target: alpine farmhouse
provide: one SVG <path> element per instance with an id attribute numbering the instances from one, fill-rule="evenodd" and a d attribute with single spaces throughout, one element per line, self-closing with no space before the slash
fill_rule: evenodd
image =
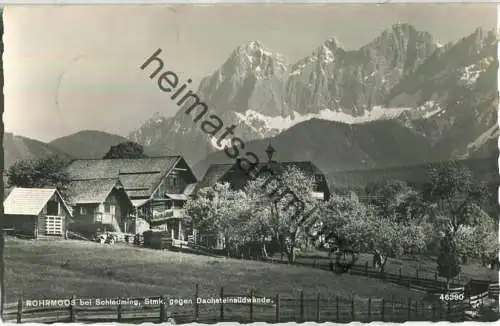
<path id="1" fill-rule="evenodd" d="M 72 202 L 75 212 L 75 220 L 83 223 L 103 223 L 116 232 L 126 232 L 132 234 L 142 233 L 150 228 L 169 232 L 172 239 L 182 240 L 187 239 L 188 230 L 183 227 L 183 220 L 186 216 L 183 207 L 187 199 L 195 189 L 196 179 L 189 166 L 181 156 L 164 156 L 162 157 L 132 158 L 98 159 L 78 159 L 73 161 L 68 165 L 67 170 L 71 178 L 75 196 Z M 94 191 L 85 191 L 86 186 L 93 187 Z"/>

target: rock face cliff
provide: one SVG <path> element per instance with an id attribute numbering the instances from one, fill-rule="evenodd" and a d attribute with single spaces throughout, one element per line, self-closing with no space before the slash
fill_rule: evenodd
<path id="1" fill-rule="evenodd" d="M 417 139 L 426 156 L 420 160 L 490 155 L 492 135 L 498 134 L 496 127 L 497 87 L 496 72 L 498 67 L 496 36 L 491 32 L 479 29 L 455 43 L 438 45 L 430 34 L 416 29 L 409 24 L 395 24 L 371 42 L 357 50 L 347 50 L 333 37 L 296 63 L 289 63 L 284 56 L 267 51 L 262 43 L 255 41 L 236 48 L 223 65 L 210 76 L 202 80 L 197 93 L 213 113 L 220 117 L 226 127 L 235 124 L 235 135 L 247 141 L 284 136 L 283 147 L 293 147 L 306 136 L 302 128 L 291 128 L 307 122 L 308 128 L 316 128 L 320 131 L 317 137 L 349 131 L 351 141 L 369 136 L 359 136 L 355 133 L 370 131 L 375 138 L 393 128 L 399 137 L 378 146 L 385 146 L 390 154 L 402 148 L 394 142 L 412 142 Z M 220 149 L 214 140 L 207 137 L 184 111 L 187 107 L 182 107 L 174 117 L 164 118 L 159 113 L 128 137 L 146 146 L 148 152 L 160 153 L 181 152 L 192 165 Z M 319 147 L 326 139 L 313 140 L 307 154 L 297 152 L 294 156 L 306 155 L 309 159 L 322 161 L 330 155 Z M 350 166 L 347 153 L 338 154 L 343 166 Z M 396 155 L 385 158 L 395 164 L 408 162 L 399 162 Z M 355 127 L 369 122 L 370 127 Z M 324 124 L 321 120 L 337 122 Z M 375 167 L 384 164 L 374 162 Z"/>

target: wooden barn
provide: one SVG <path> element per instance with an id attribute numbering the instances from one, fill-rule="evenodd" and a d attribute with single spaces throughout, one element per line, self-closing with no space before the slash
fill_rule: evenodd
<path id="1" fill-rule="evenodd" d="M 99 229 L 104 232 L 105 231 L 125 233 L 130 232 L 133 228 L 134 220 L 130 217 L 133 210 L 133 206 L 121 183 L 118 178 L 105 178 L 101 179 L 72 180 L 69 186 L 69 204 L 72 208 L 74 222 L 71 227 L 75 231 L 88 235 L 93 234 Z"/>
<path id="2" fill-rule="evenodd" d="M 152 229 L 167 231 L 174 240 L 187 240 L 187 235 L 190 231 L 185 228 L 183 221 L 186 217 L 183 208 L 184 204 L 195 188 L 196 178 L 188 165 L 181 156 L 164 156 L 162 157 L 132 158 L 100 159 L 80 159 L 72 161 L 66 169 L 73 180 L 100 180 L 117 178 L 123 186 L 125 192 L 131 200 L 133 207 L 133 217 L 138 219 L 147 221 Z M 142 233 L 142 230 L 133 227 L 127 232 L 134 233 Z"/>
<path id="3" fill-rule="evenodd" d="M 68 224 L 72 216 L 71 210 L 58 191 L 54 188 L 50 189 L 32 188 L 13 188 L 4 202 L 4 215 L 1 222 L 2 229 L 7 229 L 16 234 L 35 238 L 36 239 L 44 237 L 65 237 Z"/>

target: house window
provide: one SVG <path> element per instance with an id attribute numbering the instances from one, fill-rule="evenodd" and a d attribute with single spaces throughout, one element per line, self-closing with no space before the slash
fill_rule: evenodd
<path id="1" fill-rule="evenodd" d="M 86 215 L 86 208 L 82 206 L 80 206 L 80 215 Z"/>
<path id="2" fill-rule="evenodd" d="M 110 205 L 109 203 L 105 203 L 104 206 L 104 211 L 105 213 L 109 213 L 110 211 Z"/>
<path id="3" fill-rule="evenodd" d="M 315 183 L 314 188 L 317 192 L 318 191 L 320 190 L 323 179 L 322 175 L 316 175 L 315 178 Z"/>
<path id="4" fill-rule="evenodd" d="M 59 203 L 56 201 L 49 201 L 47 204 L 47 215 L 57 216 L 59 213 Z"/>

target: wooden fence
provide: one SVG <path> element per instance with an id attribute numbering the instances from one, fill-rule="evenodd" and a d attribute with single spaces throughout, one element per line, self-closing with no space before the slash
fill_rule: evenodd
<path id="1" fill-rule="evenodd" d="M 403 273 L 400 267 L 398 273 L 391 273 L 385 272 L 382 274 L 379 270 L 369 266 L 368 262 L 362 265 L 356 264 L 349 269 L 350 274 L 382 279 L 402 285 L 406 285 L 412 288 L 418 289 L 421 288 L 427 290 L 442 290 L 446 284 L 444 278 L 440 277 L 437 272 L 432 272 L 415 269 L 412 275 L 408 275 L 407 272 Z M 305 260 L 296 260 L 292 265 L 304 266 L 328 270 L 332 270 L 332 265 L 336 267 L 333 259 L 325 257 L 308 259 L 308 257 L 299 257 Z M 189 252 L 193 252 L 205 255 L 223 257 L 228 256 L 225 251 L 206 247 L 202 245 L 195 243 L 193 237 L 188 237 L 187 248 L 179 248 L 184 251 Z M 450 286 L 454 287 L 463 286 L 473 279 L 465 277 L 460 275 L 451 281 Z M 290 264 L 287 260 L 283 260 L 274 258 L 250 258 L 248 257 L 244 259 L 265 261 L 271 263 Z"/>
<path id="2" fill-rule="evenodd" d="M 475 295 L 471 296 L 467 299 L 470 307 L 476 309 L 484 303 L 484 300 L 490 296 L 490 292 L 488 291 Z"/>
<path id="3" fill-rule="evenodd" d="M 354 265 L 348 270 L 348 274 L 381 279 L 397 284 L 406 286 L 413 289 L 429 292 L 442 293 L 446 286 L 445 281 L 435 272 L 431 273 L 415 269 L 415 274 L 412 276 L 403 274 L 400 267 L 398 274 L 386 272 L 382 273 L 378 270 L 369 266 L 367 261 L 364 265 Z M 486 280 L 476 280 L 458 277 L 450 283 L 450 287 L 461 287 L 465 286 L 464 292 L 465 296 L 476 295 L 480 293 L 484 293 L 488 288 L 490 282 Z M 175 248 L 178 250 L 206 255 L 216 257 L 224 257 L 224 251 L 208 248 L 193 242 L 193 238 L 191 237 L 187 247 Z M 311 259 L 308 261 L 295 261 L 293 265 L 310 267 L 324 270 L 335 271 L 335 264 L 333 259 L 324 259 Z M 270 263 L 289 264 L 289 261 L 271 258 L 268 258 L 262 261 Z M 470 283 L 480 283 L 478 288 L 475 286 L 469 287 Z M 498 287 L 493 286 L 495 293 L 498 293 Z M 494 292 L 490 291 L 490 295 Z"/>
<path id="4" fill-rule="evenodd" d="M 270 297 L 254 291 L 241 295 L 226 294 L 223 287 L 218 294 L 213 296 L 220 301 L 208 303 L 201 303 L 196 299 L 200 298 L 198 285 L 196 285 L 193 297 L 182 305 L 176 305 L 175 298 L 163 297 L 136 298 L 122 299 L 125 303 L 103 306 L 79 304 L 79 298 L 74 297 L 62 300 L 57 304 L 41 306 L 34 306 L 33 301 L 25 301 L 21 299 L 16 303 L 6 304 L 3 319 L 8 322 L 41 322 L 45 323 L 60 322 L 174 322 L 178 324 L 195 322 L 208 323 L 227 321 L 244 323 L 249 322 L 303 322 L 308 321 L 345 323 L 354 321 L 365 322 L 377 321 L 392 322 L 419 321 L 463 321 L 466 317 L 465 310 L 466 306 L 463 302 L 451 303 L 430 303 L 407 300 L 385 300 L 381 298 L 362 298 L 358 297 L 346 298 L 336 296 L 306 295 L 302 292 L 294 298 L 277 295 Z M 247 303 L 234 303 L 244 298 L 248 299 Z"/>
<path id="5" fill-rule="evenodd" d="M 424 278 L 425 274 L 423 275 L 417 271 L 414 276 L 404 275 L 400 269 L 398 274 L 384 272 L 384 273 L 369 267 L 367 263 L 366 265 L 353 265 L 347 272 L 352 275 L 364 276 L 367 277 L 381 279 L 411 288 L 424 291 L 442 291 L 446 286 L 445 281 L 439 279 L 437 273 L 433 273 L 433 278 Z M 334 261 L 325 262 L 325 260 L 314 260 L 310 262 L 302 262 L 298 261 L 292 264 L 298 266 L 305 266 L 335 272 L 336 268 Z M 271 258 L 264 260 L 265 262 L 281 264 L 290 264 L 286 261 Z M 452 287 L 459 287 L 465 285 L 465 280 L 455 280 L 449 284 Z"/>

